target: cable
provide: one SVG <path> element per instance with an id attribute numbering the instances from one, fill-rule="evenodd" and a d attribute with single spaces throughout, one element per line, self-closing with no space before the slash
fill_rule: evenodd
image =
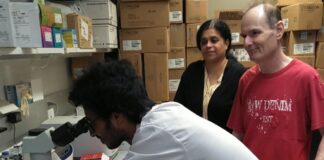
<path id="1" fill-rule="evenodd" d="M 16 128 L 14 123 L 13 126 L 13 136 L 14 144 L 16 144 L 16 135 L 15 137 L 16 133 Z"/>
<path id="2" fill-rule="evenodd" d="M 7 128 L 5 127 L 0 127 L 0 133 L 1 133 L 7 130 Z"/>

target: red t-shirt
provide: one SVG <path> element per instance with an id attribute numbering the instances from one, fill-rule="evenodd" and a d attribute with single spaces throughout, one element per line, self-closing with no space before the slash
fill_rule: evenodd
<path id="1" fill-rule="evenodd" d="M 305 160 L 309 157 L 311 138 L 311 131 L 324 127 L 324 85 L 315 69 L 304 63 L 298 60 L 294 59 L 290 64 L 276 73 L 268 74 L 264 74 L 259 71 L 258 66 L 255 66 L 250 69 L 242 76 L 232 110 L 228 123 L 228 127 L 233 129 L 233 131 L 244 135 L 243 142 L 260 160 Z"/>

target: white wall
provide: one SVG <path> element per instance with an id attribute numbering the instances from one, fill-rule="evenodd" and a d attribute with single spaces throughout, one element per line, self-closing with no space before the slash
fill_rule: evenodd
<path id="1" fill-rule="evenodd" d="M 33 56 L 29 55 L 24 57 L 18 56 L 13 57 L 11 56 L 0 56 L 0 99 L 5 99 L 3 85 L 15 84 L 21 81 L 28 81 L 36 78 L 42 80 L 42 86 L 45 98 L 43 100 L 30 104 L 30 116 L 26 117 L 23 117 L 23 121 L 15 124 L 17 141 L 20 141 L 22 136 L 27 133 L 29 129 L 38 127 L 40 123 L 47 119 L 48 101 L 57 105 L 54 109 L 56 115 L 62 115 L 74 112 L 74 108 L 67 100 L 69 87 L 70 88 L 72 80 L 69 72 L 68 61 L 66 57 L 57 55 L 43 56 Z M 12 145 L 13 145 L 14 125 L 6 122 L 6 117 L 0 117 L 0 127 L 8 127 L 7 131 L 0 133 L 0 151 Z"/>

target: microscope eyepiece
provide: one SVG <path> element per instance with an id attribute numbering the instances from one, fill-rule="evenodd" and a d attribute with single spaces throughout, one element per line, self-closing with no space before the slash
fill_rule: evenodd
<path id="1" fill-rule="evenodd" d="M 77 137 L 81 134 L 87 132 L 89 129 L 89 124 L 86 118 L 85 117 L 80 120 L 74 125 L 73 125 L 69 122 L 67 122 L 58 128 L 51 132 L 52 142 L 59 146 L 64 146 L 70 143 Z"/>

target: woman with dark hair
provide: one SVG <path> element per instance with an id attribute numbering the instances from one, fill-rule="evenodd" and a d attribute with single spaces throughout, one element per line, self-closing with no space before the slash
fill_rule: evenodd
<path id="1" fill-rule="evenodd" d="M 176 94 L 174 100 L 182 104 L 195 113 L 207 119 L 228 131 L 228 132 L 232 132 L 226 125 L 231 109 L 240 78 L 245 71 L 245 69 L 235 58 L 230 52 L 232 38 L 230 30 L 227 24 L 221 20 L 208 20 L 202 24 L 197 33 L 196 40 L 197 45 L 203 56 L 203 60 L 199 60 L 190 64 L 183 74 Z"/>

